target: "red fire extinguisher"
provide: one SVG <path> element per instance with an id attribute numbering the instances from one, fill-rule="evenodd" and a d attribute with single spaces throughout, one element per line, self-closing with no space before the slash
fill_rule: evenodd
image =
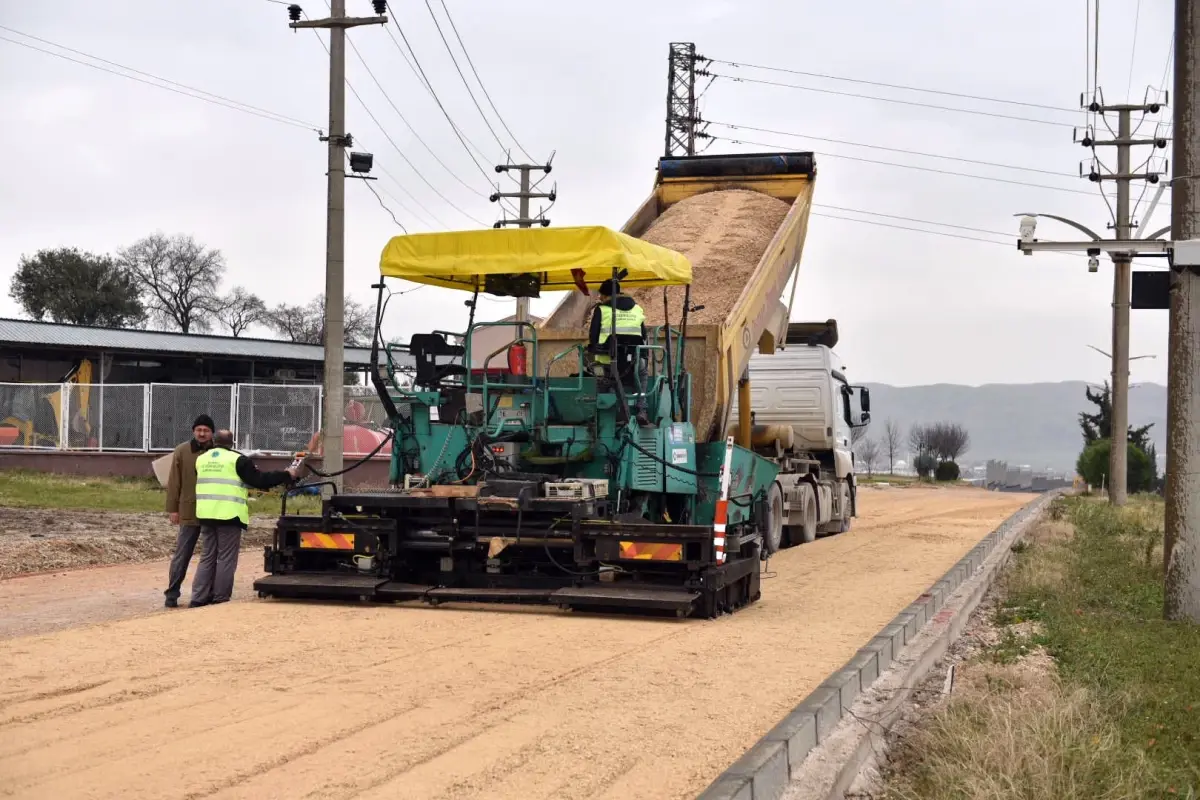
<path id="1" fill-rule="evenodd" d="M 507 359 L 509 372 L 514 375 L 518 375 L 523 376 L 527 374 L 527 353 L 525 345 L 519 342 L 512 345 L 509 349 Z"/>

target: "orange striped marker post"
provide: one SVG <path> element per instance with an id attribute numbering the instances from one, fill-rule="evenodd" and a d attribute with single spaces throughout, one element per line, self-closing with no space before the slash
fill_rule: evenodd
<path id="1" fill-rule="evenodd" d="M 728 437 L 726 441 L 726 449 L 724 461 L 720 474 L 720 494 L 716 507 L 713 529 L 713 541 L 717 564 L 724 564 L 726 560 L 726 531 L 731 469 L 734 441 L 734 437 Z"/>

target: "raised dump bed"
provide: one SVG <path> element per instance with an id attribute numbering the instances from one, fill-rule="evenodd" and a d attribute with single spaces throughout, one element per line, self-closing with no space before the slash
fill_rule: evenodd
<path id="1" fill-rule="evenodd" d="M 691 417 L 699 441 L 710 441 L 725 429 L 735 388 L 754 350 L 770 354 L 785 337 L 790 303 L 781 302 L 787 283 L 798 267 L 806 234 L 815 177 L 815 161 L 811 152 L 706 156 L 660 159 L 654 190 L 622 228 L 622 232 L 683 253 L 692 263 L 691 303 L 702 307 L 688 315 L 684 366 L 692 378 Z M 584 337 L 596 298 L 572 291 L 540 326 L 539 337 L 543 364 Z M 646 312 L 648 326 L 663 325 L 666 307 L 678 316 L 685 289 L 671 286 L 664 305 L 663 289 L 631 291 Z M 669 320 L 678 330 L 680 318 Z M 566 369 L 565 359 L 555 366 Z"/>

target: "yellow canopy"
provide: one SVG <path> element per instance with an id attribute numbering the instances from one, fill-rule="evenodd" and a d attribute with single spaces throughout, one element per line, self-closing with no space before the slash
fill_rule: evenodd
<path id="1" fill-rule="evenodd" d="M 560 228 L 498 229 L 405 235 L 392 238 L 384 248 L 380 264 L 380 274 L 417 283 L 469 291 L 482 290 L 486 275 L 533 273 L 540 278 L 540 291 L 566 291 L 578 288 L 578 277 L 593 287 L 612 276 L 614 266 L 629 273 L 620 282 L 627 287 L 682 285 L 691 283 L 691 264 L 684 255 L 601 226 Z"/>

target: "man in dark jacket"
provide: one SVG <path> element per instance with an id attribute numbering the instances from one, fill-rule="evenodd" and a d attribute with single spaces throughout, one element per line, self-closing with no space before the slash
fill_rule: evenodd
<path id="1" fill-rule="evenodd" d="M 190 608 L 226 602 L 231 598 L 242 534 L 249 524 L 248 487 L 265 491 L 279 485 L 294 482 L 298 474 L 298 470 L 260 472 L 251 459 L 233 450 L 234 438 L 230 430 L 216 432 L 213 448 L 198 459 L 196 465 L 196 511 L 203 540 L 203 551 L 193 583 Z"/>
<path id="2" fill-rule="evenodd" d="M 635 405 L 638 422 L 643 425 L 647 425 L 645 393 L 647 389 L 648 375 L 644 356 L 637 358 L 635 367 L 637 383 L 632 385 L 631 375 L 617 375 L 617 367 L 612 364 L 610 339 L 616 337 L 619 362 L 622 350 L 630 350 L 646 343 L 645 315 L 641 307 L 629 296 L 620 294 L 620 285 L 610 279 L 602 282 L 598 291 L 601 300 L 594 308 L 590 324 L 588 352 L 592 354 L 596 372 L 614 380 L 621 380 L 634 386 L 638 394 Z"/>
<path id="3" fill-rule="evenodd" d="M 212 447 L 212 438 L 215 426 L 211 417 L 202 413 L 195 421 L 192 428 L 193 438 L 175 448 L 172 457 L 166 492 L 166 510 L 171 524 L 178 527 L 177 539 L 169 570 L 168 586 L 164 593 L 166 608 L 177 608 L 181 587 L 200 535 L 200 529 L 195 510 L 196 461 L 199 455 Z"/>

